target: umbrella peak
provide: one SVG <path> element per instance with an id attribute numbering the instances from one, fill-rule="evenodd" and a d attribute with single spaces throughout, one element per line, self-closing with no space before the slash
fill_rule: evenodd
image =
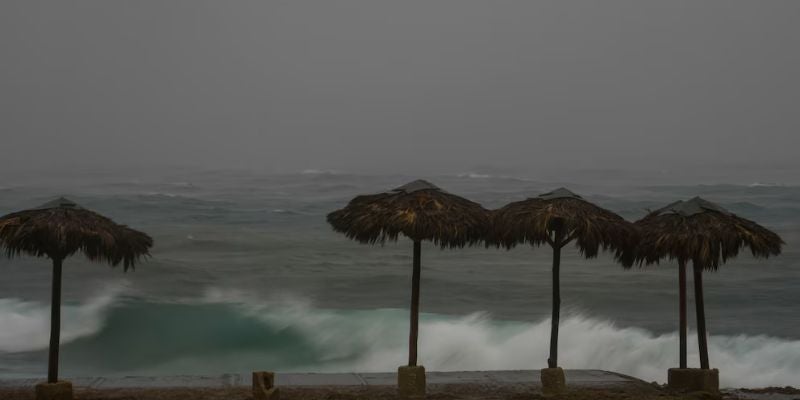
<path id="1" fill-rule="evenodd" d="M 583 199 L 582 197 L 567 189 L 563 187 L 561 187 L 549 192 L 537 196 L 541 199 L 546 200 L 551 200 L 563 198 Z"/>
<path id="2" fill-rule="evenodd" d="M 677 201 L 666 206 L 656 211 L 656 215 L 670 214 L 670 213 L 680 215 L 684 217 L 688 217 L 707 212 L 717 212 L 726 215 L 731 215 L 731 213 L 719 205 L 697 196 L 687 201 Z"/>
<path id="3" fill-rule="evenodd" d="M 76 203 L 62 196 L 55 199 L 47 202 L 31 210 L 42 210 L 58 208 L 73 209 L 84 209 Z"/>
<path id="4" fill-rule="evenodd" d="M 392 190 L 394 192 L 399 192 L 410 193 L 422 190 L 437 190 L 441 191 L 442 190 L 438 187 L 425 180 L 418 179 L 401 186 Z"/>

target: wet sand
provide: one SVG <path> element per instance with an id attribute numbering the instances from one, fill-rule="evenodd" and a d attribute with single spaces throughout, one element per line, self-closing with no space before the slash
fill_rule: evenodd
<path id="1" fill-rule="evenodd" d="M 75 393 L 76 400 L 248 400 L 253 398 L 250 388 L 237 387 L 235 388 L 138 388 L 98 389 L 76 388 Z M 506 400 L 518 400 L 545 399 L 538 387 L 527 385 L 495 386 L 464 384 L 438 385 L 429 387 L 426 399 L 435 400 Z M 281 400 L 394 400 L 399 398 L 394 387 L 381 386 L 367 387 L 351 387 L 330 386 L 326 387 L 300 387 L 281 388 Z M 705 398 L 694 396 L 671 395 L 650 385 L 636 385 L 616 388 L 578 389 L 550 399 L 581 400 L 597 399 L 602 400 L 622 399 L 663 400 L 692 399 Z M 0 389 L 0 397 L 4 400 L 35 400 L 32 389 Z"/>
<path id="2" fill-rule="evenodd" d="M 635 378 L 607 371 L 593 370 L 565 370 L 570 388 L 566 393 L 553 397 L 543 397 L 538 380 L 538 371 L 496 371 L 428 372 L 428 400 L 500 400 L 547 399 L 586 400 L 592 399 L 607 400 L 643 400 L 714 399 L 709 393 L 675 393 L 660 385 L 648 383 Z M 73 378 L 75 400 L 251 400 L 252 396 L 250 373 L 205 376 L 118 377 Z M 399 399 L 395 385 L 396 375 L 392 373 L 295 374 L 276 374 L 276 383 L 280 390 L 282 400 L 378 400 Z M 789 400 L 800 399 L 800 390 L 789 388 L 724 390 L 721 398 L 728 400 Z M 34 386 L 42 379 L 21 379 L 17 380 L 0 380 L 0 400 L 35 400 Z"/>
<path id="3" fill-rule="evenodd" d="M 491 385 L 454 384 L 429 386 L 426 398 L 430 400 L 587 400 L 694 400 L 711 399 L 734 400 L 791 400 L 800 399 L 800 390 L 782 388 L 725 390 L 721 397 L 712 396 L 706 393 L 674 393 L 662 387 L 647 384 L 629 385 L 622 387 L 588 388 L 572 389 L 562 395 L 551 397 L 542 396 L 539 386 L 527 385 Z M 75 400 L 253 400 L 250 388 L 241 387 L 221 388 L 135 388 L 95 389 L 80 387 L 75 389 Z M 281 388 L 281 400 L 399 400 L 395 388 L 384 386 L 361 387 L 324 386 L 322 387 L 293 387 Z M 0 400 L 35 400 L 35 394 L 31 388 L 0 388 Z"/>

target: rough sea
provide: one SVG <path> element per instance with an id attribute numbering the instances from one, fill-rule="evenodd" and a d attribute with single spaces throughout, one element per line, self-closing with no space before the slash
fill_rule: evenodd
<path id="1" fill-rule="evenodd" d="M 664 184 L 594 180 L 590 183 L 545 181 L 530 177 L 465 174 L 423 176 L 363 175 L 318 171 L 276 175 L 231 171 L 174 171 L 146 177 L 97 173 L 75 178 L 0 179 L 0 214 L 33 207 L 60 195 L 153 236 L 152 257 L 128 273 L 75 256 L 64 262 L 61 374 L 68 377 L 93 376 L 217 374 L 258 370 L 317 372 L 392 371 L 406 362 L 412 245 L 406 240 L 379 246 L 360 245 L 331 230 L 324 217 L 359 194 L 389 190 L 417 178 L 425 178 L 447 190 L 494 208 L 562 186 L 633 221 L 668 202 L 700 195 L 779 233 L 787 243 L 781 256 L 754 260 L 748 252 L 704 277 L 711 366 L 719 368 L 723 387 L 800 385 L 800 186 L 758 183 L 726 184 Z M 421 320 L 419 360 L 429 370 L 539 369 L 546 366 L 550 327 L 551 251 L 522 245 L 510 251 L 481 247 L 450 251 L 424 244 L 422 256 Z M 667 368 L 678 366 L 677 313 L 677 267 L 668 261 L 653 267 L 624 270 L 607 254 L 585 261 L 571 247 L 562 257 L 562 318 L 559 361 L 563 367 L 613 370 L 651 381 L 665 382 Z M 46 375 L 51 265 L 45 258 L 0 259 L 0 379 Z M 689 367 L 698 365 L 692 295 L 689 291 Z"/>

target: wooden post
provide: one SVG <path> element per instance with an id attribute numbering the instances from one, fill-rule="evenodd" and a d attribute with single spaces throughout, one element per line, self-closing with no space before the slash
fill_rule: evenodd
<path id="1" fill-rule="evenodd" d="M 686 303 L 686 262 L 680 259 L 679 264 L 679 304 L 680 326 L 679 335 L 680 357 L 680 369 L 687 369 L 687 326 Z"/>
<path id="2" fill-rule="evenodd" d="M 60 318 L 61 296 L 62 266 L 62 258 L 53 258 L 53 271 L 51 293 L 51 325 L 49 351 L 48 370 L 48 383 L 56 383 L 58 380 L 58 365 L 60 337 Z"/>
<path id="3" fill-rule="evenodd" d="M 702 271 L 701 267 L 693 263 L 694 277 L 695 295 L 698 341 L 699 345 L 701 369 L 710 369 L 709 363 L 707 343 L 707 338 L 705 322 L 704 304 L 703 297 Z"/>
<path id="4" fill-rule="evenodd" d="M 560 313 L 560 258 L 562 243 L 562 234 L 560 229 L 555 231 L 555 238 L 553 244 L 552 288 L 552 312 L 551 327 L 550 350 L 550 356 L 548 359 L 548 368 L 556 368 L 558 365 L 557 359 L 558 355 L 558 337 Z"/>
<path id="5" fill-rule="evenodd" d="M 412 291 L 410 318 L 409 354 L 409 366 L 417 366 L 417 352 L 418 330 L 419 306 L 421 263 L 421 242 L 417 240 L 414 241 L 413 256 Z"/>

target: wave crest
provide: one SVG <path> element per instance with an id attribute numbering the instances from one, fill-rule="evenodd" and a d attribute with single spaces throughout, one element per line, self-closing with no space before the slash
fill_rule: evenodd
<path id="1" fill-rule="evenodd" d="M 267 368 L 285 372 L 374 372 L 393 371 L 406 360 L 408 341 L 408 311 L 398 309 L 341 310 L 316 308 L 308 299 L 286 295 L 267 301 L 244 291 L 209 290 L 201 299 L 184 299 L 174 303 L 127 302 L 111 307 L 119 290 L 92 298 L 85 305 L 64 307 L 63 348 L 65 374 L 80 375 L 136 374 L 157 375 L 194 374 L 217 374 Z M 545 367 L 549 349 L 550 319 L 533 322 L 497 321 L 485 312 L 463 316 L 421 314 L 418 356 L 422 365 L 435 371 L 536 369 Z M 678 365 L 678 341 L 676 333 L 657 334 L 641 328 L 617 326 L 611 321 L 574 314 L 562 317 L 559 341 L 559 361 L 563 368 L 609 370 L 651 381 L 665 382 L 667 369 Z M 800 341 L 763 336 L 710 336 L 709 349 L 712 366 L 719 366 L 722 387 L 756 387 L 793 385 L 800 374 Z M 48 339 L 49 305 L 10 299 L 0 299 L 0 312 L 3 328 L 0 332 L 0 352 L 37 351 L 46 348 Z M 690 366 L 698 363 L 696 336 L 690 332 L 688 345 Z"/>
<path id="2" fill-rule="evenodd" d="M 49 344 L 50 320 L 50 304 L 22 300 L 14 298 L 0 298 L 0 320 L 2 324 L 0 331 L 0 352 L 20 352 L 46 349 Z M 60 341 L 63 344 L 98 332 L 101 328 L 107 312 L 123 289 L 121 286 L 107 290 L 79 305 L 62 305 L 62 323 Z"/>
<path id="3" fill-rule="evenodd" d="M 318 365 L 302 366 L 307 370 L 330 372 L 352 371 L 375 372 L 395 370 L 407 357 L 408 310 L 386 309 L 345 311 L 315 309 L 307 300 L 294 301 L 289 297 L 279 301 L 259 303 L 253 297 L 240 292 L 222 294 L 216 291 L 212 298 L 238 303 L 241 312 L 258 319 L 269 326 L 297 330 L 325 356 Z M 488 313 L 474 313 L 460 318 L 422 313 L 420 323 L 419 346 L 420 361 L 430 370 L 445 371 L 478 370 L 537 369 L 545 366 L 549 351 L 550 319 L 533 322 L 494 321 Z M 559 361 L 563 368 L 608 370 L 634 376 L 647 381 L 665 382 L 667 370 L 678 365 L 678 333 L 655 334 L 645 329 L 633 327 L 620 327 L 609 321 L 576 314 L 561 319 L 559 341 Z M 720 378 L 722 386 L 739 387 L 782 386 L 796 384 L 796 378 L 800 373 L 800 341 L 763 336 L 710 336 L 709 351 L 712 364 L 721 366 Z M 690 331 L 688 339 L 688 363 L 699 364 L 696 333 Z"/>

